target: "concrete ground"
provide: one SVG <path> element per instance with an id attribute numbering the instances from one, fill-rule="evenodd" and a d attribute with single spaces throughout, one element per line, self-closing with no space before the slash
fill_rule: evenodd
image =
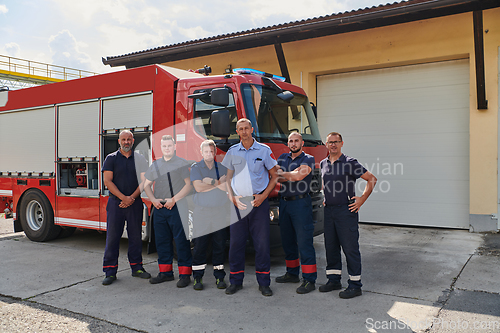
<path id="1" fill-rule="evenodd" d="M 76 320 L 86 328 L 85 332 L 132 331 L 161 332 L 193 331 L 200 332 L 276 332 L 468 332 L 500 332 L 500 234 L 474 234 L 464 230 L 395 227 L 361 224 L 360 239 L 363 267 L 363 296 L 348 300 L 339 299 L 337 291 L 326 293 L 315 291 L 305 296 L 294 293 L 299 284 L 276 284 L 273 279 L 285 272 L 284 256 L 281 251 L 273 251 L 271 272 L 273 297 L 263 297 L 258 290 L 251 255 L 247 256 L 246 275 L 243 289 L 231 297 L 216 288 L 211 269 L 207 269 L 204 279 L 205 291 L 194 291 L 191 284 L 187 289 L 176 288 L 174 281 L 155 285 L 131 276 L 126 259 L 126 240 L 122 241 L 118 280 L 110 286 L 102 286 L 102 258 L 106 235 L 90 231 L 78 232 L 72 237 L 44 243 L 33 243 L 21 233 L 12 234 L 12 219 L 0 219 L 0 248 L 2 267 L 0 279 L 0 321 L 0 332 L 6 320 L 19 320 L 20 324 L 28 319 L 15 316 L 16 308 L 3 306 L 2 302 L 58 314 L 53 323 L 43 323 L 44 327 Z M 326 283 L 323 236 L 317 236 L 314 243 L 317 252 L 318 276 L 317 286 Z M 145 269 L 154 275 L 158 272 L 155 254 L 144 256 Z M 342 284 L 346 284 L 346 272 Z"/>

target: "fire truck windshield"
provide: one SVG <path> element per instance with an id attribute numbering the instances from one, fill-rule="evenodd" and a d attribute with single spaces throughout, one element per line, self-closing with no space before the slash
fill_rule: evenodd
<path id="1" fill-rule="evenodd" d="M 244 105 L 247 118 L 251 120 L 254 128 L 254 135 L 262 142 L 287 142 L 289 133 L 296 132 L 301 133 L 306 146 L 321 144 L 321 138 L 315 117 L 307 97 L 303 95 L 294 93 L 294 98 L 287 102 L 280 99 L 277 95 L 277 91 L 266 86 L 249 84 L 243 84 L 242 87 Z"/>

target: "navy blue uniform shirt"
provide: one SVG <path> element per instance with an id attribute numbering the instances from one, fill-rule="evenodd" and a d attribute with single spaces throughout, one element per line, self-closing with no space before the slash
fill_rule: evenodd
<path id="1" fill-rule="evenodd" d="M 214 164 L 210 170 L 203 159 L 199 162 L 193 164 L 191 168 L 190 179 L 192 182 L 196 180 L 202 181 L 204 178 L 208 177 L 216 180 L 227 174 L 227 168 L 220 164 L 214 161 Z M 218 188 L 213 189 L 213 190 L 205 192 L 199 192 L 195 193 L 193 201 L 197 205 L 205 207 L 214 207 L 223 206 L 228 200 L 227 194 L 223 191 Z M 219 175 L 217 178 L 217 175 L 215 164 L 216 163 Z"/>
<path id="2" fill-rule="evenodd" d="M 291 151 L 290 153 L 285 153 L 280 156 L 277 161 L 279 165 L 283 171 L 288 172 L 292 171 L 302 165 L 306 165 L 311 167 L 311 171 L 305 178 L 300 181 L 287 182 L 281 183 L 280 192 L 279 192 L 281 196 L 286 197 L 298 195 L 307 194 L 310 192 L 310 186 L 312 178 L 312 173 L 315 168 L 315 162 L 314 157 L 310 155 L 303 152 L 293 160 Z"/>
<path id="3" fill-rule="evenodd" d="M 141 181 L 140 177 L 140 173 L 146 172 L 148 165 L 146 159 L 139 153 L 135 152 L 128 158 L 121 154 L 120 149 L 119 150 L 108 155 L 105 160 L 101 171 L 113 171 L 113 182 L 121 193 L 127 196 L 132 195 L 139 185 Z"/>
<path id="4" fill-rule="evenodd" d="M 189 163 L 184 159 L 174 155 L 168 162 L 162 157 L 154 161 L 153 163 L 146 172 L 145 178 L 155 183 L 154 188 L 154 195 L 156 199 L 161 199 L 172 198 L 168 178 L 168 172 L 170 175 L 172 185 L 173 195 L 175 195 L 182 190 L 182 189 L 186 184 L 184 180 L 185 178 L 189 178 Z"/>
<path id="5" fill-rule="evenodd" d="M 333 164 L 329 161 L 328 157 L 321 161 L 320 164 L 321 171 L 324 187 L 325 205 L 338 205 L 347 204 L 349 199 L 355 196 L 355 186 L 356 180 L 362 176 L 367 170 L 355 159 L 342 154 Z"/>

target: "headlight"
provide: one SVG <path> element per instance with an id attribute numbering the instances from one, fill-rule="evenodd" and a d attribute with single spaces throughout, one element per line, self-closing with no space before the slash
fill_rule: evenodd
<path id="1" fill-rule="evenodd" d="M 270 211 L 270 221 L 272 221 L 276 219 L 279 219 L 279 209 L 275 207 L 276 208 L 271 208 Z"/>

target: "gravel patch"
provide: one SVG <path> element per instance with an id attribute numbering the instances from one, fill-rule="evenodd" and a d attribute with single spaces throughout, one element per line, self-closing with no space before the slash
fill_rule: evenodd
<path id="1" fill-rule="evenodd" d="M 142 332 L 95 318 L 50 306 L 43 304 L 13 298 L 0 295 L 0 332 L 19 333 L 39 333 L 43 332 L 66 333 L 121 333 Z M 5 219 L 4 215 L 0 213 L 0 240 L 5 240 L 21 236 L 24 237 L 24 233 L 14 233 L 13 226 L 13 218 Z"/>
<path id="2" fill-rule="evenodd" d="M 119 333 L 144 332 L 131 329 L 98 319 L 49 306 L 42 304 L 0 296 L 0 332 L 7 332 L 11 333 L 50 332 L 61 333 L 65 332 L 86 333 L 94 332 Z"/>

